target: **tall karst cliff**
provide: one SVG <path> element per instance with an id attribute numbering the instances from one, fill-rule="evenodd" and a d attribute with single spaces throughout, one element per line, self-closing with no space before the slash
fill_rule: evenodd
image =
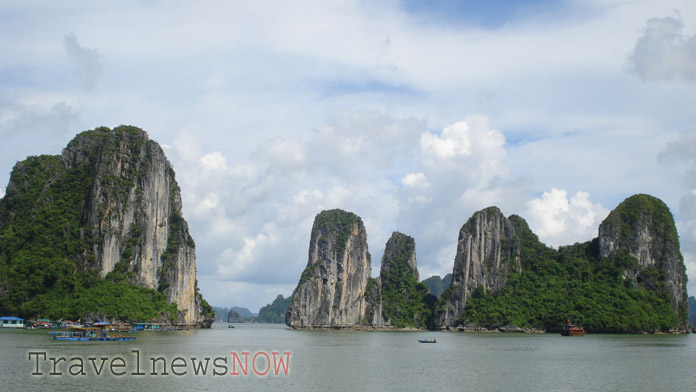
<path id="1" fill-rule="evenodd" d="M 395 232 L 386 244 L 379 277 L 370 279 L 370 261 L 361 220 L 353 214 L 338 210 L 321 212 L 316 218 L 310 243 L 309 260 L 294 294 L 286 316 L 287 325 L 297 328 L 319 327 L 442 328 L 462 327 L 467 330 L 494 329 L 517 331 L 524 329 L 558 331 L 568 318 L 582 325 L 590 332 L 626 333 L 684 331 L 687 324 L 686 272 L 672 215 L 664 203 L 651 196 L 637 195 L 629 198 L 612 211 L 599 228 L 599 236 L 592 240 L 555 249 L 542 244 L 521 216 L 512 215 L 507 219 L 497 207 L 490 207 L 474 213 L 459 231 L 451 284 L 438 301 L 418 279 L 414 238 Z"/>
<path id="2" fill-rule="evenodd" d="M 340 210 L 321 211 L 316 217 L 312 229 L 310 242 L 308 263 L 302 274 L 285 317 L 286 325 L 295 328 L 332 328 L 351 327 L 359 325 L 364 317 L 366 308 L 365 291 L 371 272 L 371 263 L 366 240 L 366 233 L 362 220 L 355 214 Z"/>
<path id="3" fill-rule="evenodd" d="M 1 265 L 3 269 L 1 296 L 6 307 L 19 309 L 23 314 L 41 314 L 59 292 L 76 298 L 72 307 L 66 305 L 65 311 L 79 315 L 81 308 L 87 313 L 115 318 L 137 317 L 137 310 L 124 315 L 120 308 L 104 299 L 103 292 L 116 291 L 111 295 L 120 296 L 119 291 L 130 291 L 124 285 L 108 287 L 99 280 L 152 290 L 148 293 L 139 291 L 129 302 L 135 302 L 143 295 L 155 300 L 161 292 L 169 303 L 175 303 L 179 309 L 168 312 L 172 322 L 188 325 L 199 325 L 210 308 L 197 290 L 195 244 L 188 231 L 188 226 L 181 213 L 181 195 L 171 166 L 159 145 L 138 128 L 122 126 L 112 130 L 103 127 L 77 135 L 63 151 L 61 156 L 31 157 L 15 166 L 6 194 L 0 206 L 0 230 L 4 244 Z M 42 272 L 23 271 L 21 266 L 30 264 L 31 255 L 47 269 Z M 30 296 L 25 299 L 13 298 L 13 290 Z M 22 279 L 35 283 L 33 287 L 23 287 Z M 45 247 L 54 247 L 53 255 L 47 254 Z M 68 275 L 82 278 L 70 283 Z"/>
<path id="4" fill-rule="evenodd" d="M 460 231 L 451 287 L 442 295 L 435 320 L 435 327 L 448 328 L 461 325 L 467 328 L 499 328 L 507 325 L 544 330 L 557 330 L 568 318 L 582 325 L 590 332 L 617 332 L 621 333 L 683 331 L 687 324 L 686 274 L 673 218 L 666 205 L 658 199 L 645 195 L 636 195 L 627 199 L 611 212 L 599 227 L 599 236 L 593 240 L 553 249 L 541 243 L 522 218 L 515 216 L 505 219 L 497 208 L 488 208 L 475 214 Z"/>
<path id="5" fill-rule="evenodd" d="M 521 272 L 520 255 L 521 251 L 520 240 L 512 223 L 495 207 L 489 207 L 474 214 L 462 227 L 459 232 L 451 286 L 447 292 L 447 298 L 443 298 L 443 306 L 435 321 L 438 326 L 450 327 L 454 326 L 466 307 L 468 297 L 478 288 L 496 293 L 506 284 L 508 276 L 513 272 Z"/>
<path id="6" fill-rule="evenodd" d="M 386 244 L 381 264 L 380 275 L 374 282 L 374 288 L 367 293 L 371 307 L 375 309 L 375 314 L 367 317 L 373 327 L 422 328 L 428 327 L 433 306 L 437 298 L 427 293 L 428 289 L 425 284 L 419 282 L 419 274 L 417 268 L 415 239 L 400 232 L 394 232 Z"/>
<path id="7" fill-rule="evenodd" d="M 667 206 L 659 199 L 646 195 L 635 195 L 628 198 L 612 211 L 599 227 L 599 244 L 600 256 L 613 260 L 616 265 L 621 268 L 623 277 L 636 285 L 652 291 L 663 291 L 668 295 L 672 309 L 679 319 L 679 327 L 685 328 L 688 322 L 687 277 L 683 258 L 680 252 L 679 239 L 673 218 Z"/>
<path id="8" fill-rule="evenodd" d="M 313 225 L 307 266 L 302 274 L 286 314 L 286 325 L 295 328 L 351 328 L 356 327 L 395 328 L 426 328 L 429 322 L 436 298 L 428 294 L 427 285 L 418 282 L 418 276 L 414 238 L 395 231 L 386 245 L 381 265 L 380 276 L 374 279 L 370 277 L 371 267 L 370 255 L 367 251 L 366 234 L 361 219 L 354 214 L 340 210 L 332 210 L 319 213 Z"/>

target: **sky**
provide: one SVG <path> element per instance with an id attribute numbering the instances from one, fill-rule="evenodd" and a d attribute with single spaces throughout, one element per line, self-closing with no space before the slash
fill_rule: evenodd
<path id="1" fill-rule="evenodd" d="M 373 277 L 378 275 L 384 245 L 394 230 L 415 237 L 420 277 L 451 273 L 459 229 L 475 211 L 497 205 L 505 215 L 523 216 L 544 243 L 553 247 L 591 240 L 609 211 L 632 194 L 643 193 L 662 198 L 674 215 L 687 268 L 690 296 L 696 292 L 696 2 L 689 0 L 478 1 L 348 0 L 326 1 L 94 1 L 0 0 L 0 197 L 4 195 L 13 165 L 31 155 L 58 154 L 77 133 L 101 126 L 135 125 L 163 147 L 175 170 L 183 200 L 183 213 L 196 244 L 197 278 L 204 297 L 215 307 L 243 306 L 255 311 L 279 295 L 290 296 L 306 264 L 312 221 L 321 210 L 339 208 L 358 214 L 366 225 Z"/>

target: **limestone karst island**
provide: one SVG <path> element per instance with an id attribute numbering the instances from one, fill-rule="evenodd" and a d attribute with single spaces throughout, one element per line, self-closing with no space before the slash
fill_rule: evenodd
<path id="1" fill-rule="evenodd" d="M 361 218 L 352 213 L 340 210 L 323 211 L 316 216 L 311 234 L 308 263 L 299 280 L 286 315 L 286 324 L 293 328 L 387 328 L 452 329 L 468 331 L 559 331 L 569 318 L 592 333 L 686 332 L 688 317 L 685 268 L 672 215 L 663 202 L 648 195 L 635 195 L 622 202 L 600 225 L 598 237 L 590 241 L 553 249 L 541 243 L 522 218 L 514 215 L 507 218 L 494 206 L 477 212 L 463 225 L 456 238 L 457 246 L 450 286 L 437 298 L 429 287 L 419 282 L 414 239 L 396 231 L 386 244 L 378 278 L 371 278 L 371 259 L 367 248 L 366 233 Z"/>
<path id="2" fill-rule="evenodd" d="M 385 246 L 378 277 L 372 278 L 372 263 L 362 218 L 337 208 L 317 214 L 309 236 L 308 261 L 286 308 L 278 311 L 290 328 L 420 329 L 478 331 L 559 331 L 569 319 L 591 332 L 632 333 L 686 331 L 688 326 L 687 279 L 674 220 L 667 206 L 656 197 L 635 194 L 617 206 L 599 226 L 597 239 L 553 249 L 541 243 L 521 216 L 505 216 L 496 206 L 475 212 L 456 233 L 440 233 L 457 244 L 451 275 L 421 280 L 417 267 L 415 238 L 395 231 Z M 120 322 L 157 321 L 183 327 L 210 327 L 215 314 L 200 293 L 196 278 L 195 244 L 181 211 L 181 194 L 172 168 L 159 145 L 138 128 L 123 125 L 114 129 L 100 128 L 77 135 L 58 156 L 34 156 L 16 164 L 0 206 L 0 314 L 29 319 L 38 318 Z"/>
<path id="3" fill-rule="evenodd" d="M 173 170 L 160 146 L 138 128 L 122 126 L 115 129 L 100 128 L 78 134 L 64 149 L 61 155 L 32 156 L 14 166 L 4 199 L 0 199 L 0 313 L 28 319 L 44 318 L 54 320 L 63 319 L 88 321 L 157 321 L 183 327 L 210 327 L 212 311 L 197 288 L 195 246 L 181 212 L 182 200 Z"/>

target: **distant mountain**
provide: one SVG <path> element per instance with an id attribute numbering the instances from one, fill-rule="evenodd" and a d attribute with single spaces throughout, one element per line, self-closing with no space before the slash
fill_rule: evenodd
<path id="1" fill-rule="evenodd" d="M 692 326 L 696 327 L 696 297 L 692 296 L 688 298 L 689 308 L 689 324 Z"/>
<path id="2" fill-rule="evenodd" d="M 220 322 L 226 322 L 227 320 L 227 315 L 230 309 L 228 308 L 217 307 L 213 307 L 214 312 L 215 310 L 216 317 L 215 321 Z"/>
<path id="3" fill-rule="evenodd" d="M 291 298 L 284 298 L 283 295 L 278 295 L 272 303 L 265 306 L 261 308 L 258 315 L 253 322 L 264 323 L 284 323 L 285 320 L 284 317 L 291 300 Z"/>
<path id="4" fill-rule="evenodd" d="M 445 276 L 442 280 L 439 275 L 432 276 L 421 282 L 427 285 L 431 293 L 439 299 L 443 292 L 448 288 L 449 288 L 452 282 L 452 274 L 450 273 Z"/>
<path id="5" fill-rule="evenodd" d="M 221 322 L 226 322 L 230 319 L 235 320 L 230 322 L 248 322 L 252 320 L 255 316 L 249 309 L 235 306 L 230 308 L 224 307 L 213 307 L 216 314 L 216 321 Z"/>
<path id="6" fill-rule="evenodd" d="M 231 309 L 236 311 L 239 315 L 240 317 L 248 319 L 255 317 L 255 316 L 249 309 L 236 306 L 233 306 Z"/>
<path id="7" fill-rule="evenodd" d="M 230 309 L 228 313 L 227 312 L 226 320 L 224 321 L 231 323 L 244 323 L 249 321 L 249 319 L 241 316 L 240 314 L 233 309 Z"/>

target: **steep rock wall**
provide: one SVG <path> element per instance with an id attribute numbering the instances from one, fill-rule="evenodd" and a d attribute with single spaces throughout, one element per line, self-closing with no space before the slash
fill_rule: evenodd
<path id="1" fill-rule="evenodd" d="M 145 132 L 135 127 L 122 126 L 112 130 L 105 127 L 80 133 L 68 145 L 59 156 L 30 157 L 26 162 L 17 164 L 14 178 L 8 186 L 14 200 L 27 199 L 20 193 L 41 191 L 32 203 L 41 210 L 42 218 L 52 222 L 59 218 L 54 216 L 70 202 L 70 217 L 61 216 L 65 242 L 88 244 L 76 254 L 72 248 L 61 251 L 67 257 L 77 261 L 78 271 L 97 271 L 102 278 L 118 276 L 132 285 L 157 290 L 166 295 L 168 303 L 176 303 L 179 311 L 177 323 L 193 326 L 203 323 L 203 308 L 207 305 L 197 290 L 195 245 L 188 231 L 188 226 L 181 214 L 181 195 L 172 168 L 163 151 L 157 143 L 150 140 Z M 35 161 L 54 165 L 56 169 L 40 174 L 27 172 L 28 164 Z M 14 217 L 13 206 L 6 203 L 7 217 Z M 71 234 L 76 228 L 80 228 L 78 234 Z M 48 288 L 53 282 L 46 282 Z"/>
<path id="2" fill-rule="evenodd" d="M 435 297 L 429 294 L 427 286 L 419 281 L 419 274 L 417 268 L 415 242 L 414 238 L 399 232 L 394 232 L 386 244 L 381 264 L 379 281 L 380 287 L 379 291 L 381 302 L 378 308 L 382 315 L 382 320 L 372 320 L 382 326 L 388 326 L 400 328 L 424 328 L 428 326 L 432 312 L 431 305 L 435 301 Z"/>
<path id="3" fill-rule="evenodd" d="M 302 274 L 285 317 L 287 325 L 294 328 L 345 328 L 363 324 L 366 311 L 365 291 L 371 272 L 371 264 L 366 239 L 366 233 L 362 220 L 354 214 L 340 210 L 321 211 L 316 217 L 312 229 L 307 266 Z"/>
<path id="4" fill-rule="evenodd" d="M 686 328 L 688 318 L 686 285 L 687 281 L 686 271 L 679 245 L 679 240 L 673 218 L 667 206 L 659 199 L 646 195 L 635 195 L 628 198 L 613 210 L 599 227 L 599 240 L 600 256 L 612 259 L 623 271 L 624 277 L 649 290 L 660 290 L 663 286 L 669 297 L 672 308 L 679 320 L 679 327 Z"/>
<path id="5" fill-rule="evenodd" d="M 441 298 L 442 310 L 436 318 L 435 324 L 440 327 L 454 327 L 458 319 L 464 311 L 468 298 L 474 290 L 480 287 L 491 292 L 495 292 L 504 286 L 510 273 L 514 271 L 521 272 L 520 254 L 521 250 L 520 240 L 511 222 L 495 207 L 489 207 L 474 214 L 460 230 L 457 245 L 457 251 L 454 263 L 452 284 L 449 290 L 449 296 Z"/>

